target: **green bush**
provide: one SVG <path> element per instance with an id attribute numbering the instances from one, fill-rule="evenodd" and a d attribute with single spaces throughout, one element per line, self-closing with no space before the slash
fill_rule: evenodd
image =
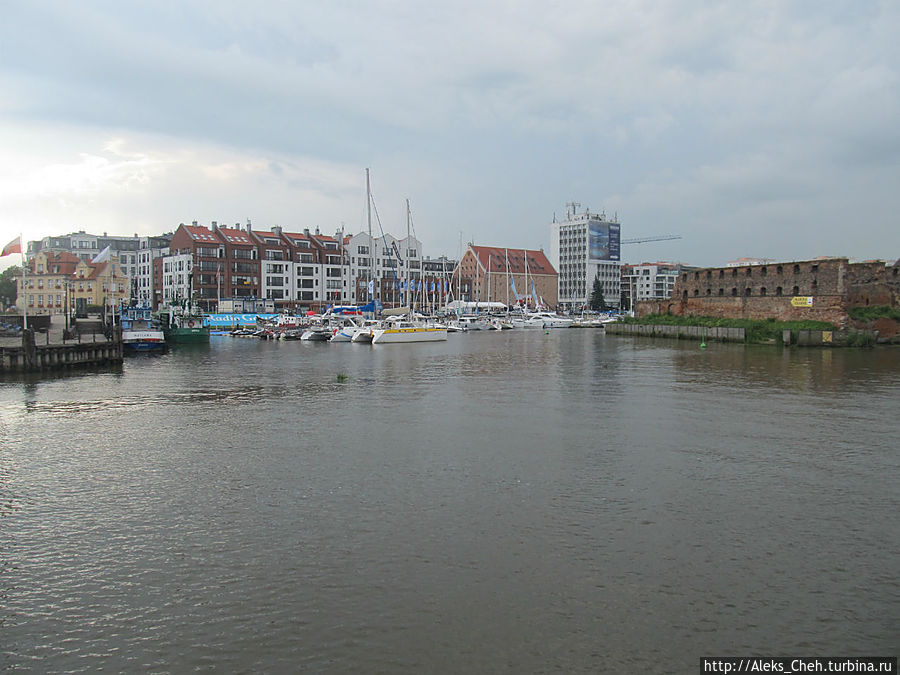
<path id="1" fill-rule="evenodd" d="M 744 328 L 746 332 L 745 341 L 750 342 L 763 342 L 774 339 L 779 341 L 783 330 L 790 330 L 794 332 L 802 330 L 835 330 L 835 326 L 826 322 L 805 320 L 801 321 L 778 321 L 772 318 L 761 320 L 697 316 L 686 317 L 661 314 L 653 314 L 638 318 L 626 317 L 621 321 L 625 323 L 640 324 Z"/>
<path id="2" fill-rule="evenodd" d="M 847 336 L 846 343 L 847 347 L 869 347 L 874 345 L 875 341 L 874 337 L 871 333 L 858 331 L 850 331 Z"/>
<path id="3" fill-rule="evenodd" d="M 900 321 L 900 309 L 882 305 L 875 305 L 866 307 L 855 307 L 850 309 L 848 313 L 851 318 L 858 321 L 871 321 L 882 318 L 886 318 Z"/>

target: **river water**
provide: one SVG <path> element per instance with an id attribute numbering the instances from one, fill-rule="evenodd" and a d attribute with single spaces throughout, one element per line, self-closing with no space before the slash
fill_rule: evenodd
<path id="1" fill-rule="evenodd" d="M 900 502 L 896 483 L 900 472 L 900 350 L 809 350 L 633 339 L 574 329 L 451 334 L 446 343 L 375 346 L 281 342 L 215 337 L 209 346 L 175 348 L 165 356 L 129 358 L 119 371 L 0 383 L 0 667 L 16 672 L 448 672 L 698 672 L 701 656 L 897 655 L 900 644 Z"/>

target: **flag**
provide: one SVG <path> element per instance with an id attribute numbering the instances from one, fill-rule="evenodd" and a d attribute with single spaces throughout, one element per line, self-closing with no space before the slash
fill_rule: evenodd
<path id="1" fill-rule="evenodd" d="M 2 253 L 0 253 L 0 257 L 10 255 L 16 253 L 22 254 L 21 235 L 10 242 L 2 249 Z"/>
<path id="2" fill-rule="evenodd" d="M 374 281 L 375 280 L 371 279 L 368 282 L 367 287 L 368 293 L 372 294 L 374 291 Z"/>
<path id="3" fill-rule="evenodd" d="M 92 264 L 100 263 L 109 261 L 111 257 L 111 252 L 109 244 L 96 256 L 91 260 Z"/>
<path id="4" fill-rule="evenodd" d="M 537 292 L 536 294 L 534 283 L 532 278 L 531 282 L 531 286 L 532 294 L 536 307 L 539 303 L 538 304 L 538 299 Z"/>
<path id="5" fill-rule="evenodd" d="M 517 291 L 515 284 L 514 278 L 510 275 L 510 280 L 511 288 L 516 299 L 518 300 L 520 297 Z"/>

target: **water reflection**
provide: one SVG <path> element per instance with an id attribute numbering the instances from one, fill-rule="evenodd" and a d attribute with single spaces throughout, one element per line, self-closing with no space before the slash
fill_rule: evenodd
<path id="1" fill-rule="evenodd" d="M 895 352 L 789 350 L 625 339 L 574 330 L 460 334 L 441 344 L 397 346 L 310 345 L 215 338 L 202 349 L 175 349 L 156 359 L 128 359 L 121 372 L 0 385 L 0 617 L 4 666 L 26 670 L 38 661 L 45 670 L 156 670 L 486 672 L 691 671 L 701 656 L 717 653 L 889 653 L 895 644 L 900 602 L 890 543 L 899 536 L 894 481 L 900 467 L 893 425 L 900 369 Z"/>

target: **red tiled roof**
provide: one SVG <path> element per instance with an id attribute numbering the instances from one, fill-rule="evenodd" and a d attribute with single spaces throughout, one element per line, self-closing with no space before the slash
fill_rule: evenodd
<path id="1" fill-rule="evenodd" d="M 250 238 L 249 234 L 242 230 L 231 228 L 226 228 L 220 227 L 218 231 L 221 236 L 231 243 L 241 245 L 241 244 L 250 245 L 254 243 Z"/>
<path id="2" fill-rule="evenodd" d="M 556 275 L 557 273 L 542 250 L 515 249 L 511 248 L 476 246 L 470 246 L 484 269 L 494 272 L 506 271 L 507 259 L 509 266 L 509 272 L 514 273 L 525 273 L 525 259 L 527 255 L 528 274 L 541 274 Z"/>
<path id="3" fill-rule="evenodd" d="M 203 226 L 183 226 L 192 239 L 203 242 L 220 243 L 214 232 Z"/>

